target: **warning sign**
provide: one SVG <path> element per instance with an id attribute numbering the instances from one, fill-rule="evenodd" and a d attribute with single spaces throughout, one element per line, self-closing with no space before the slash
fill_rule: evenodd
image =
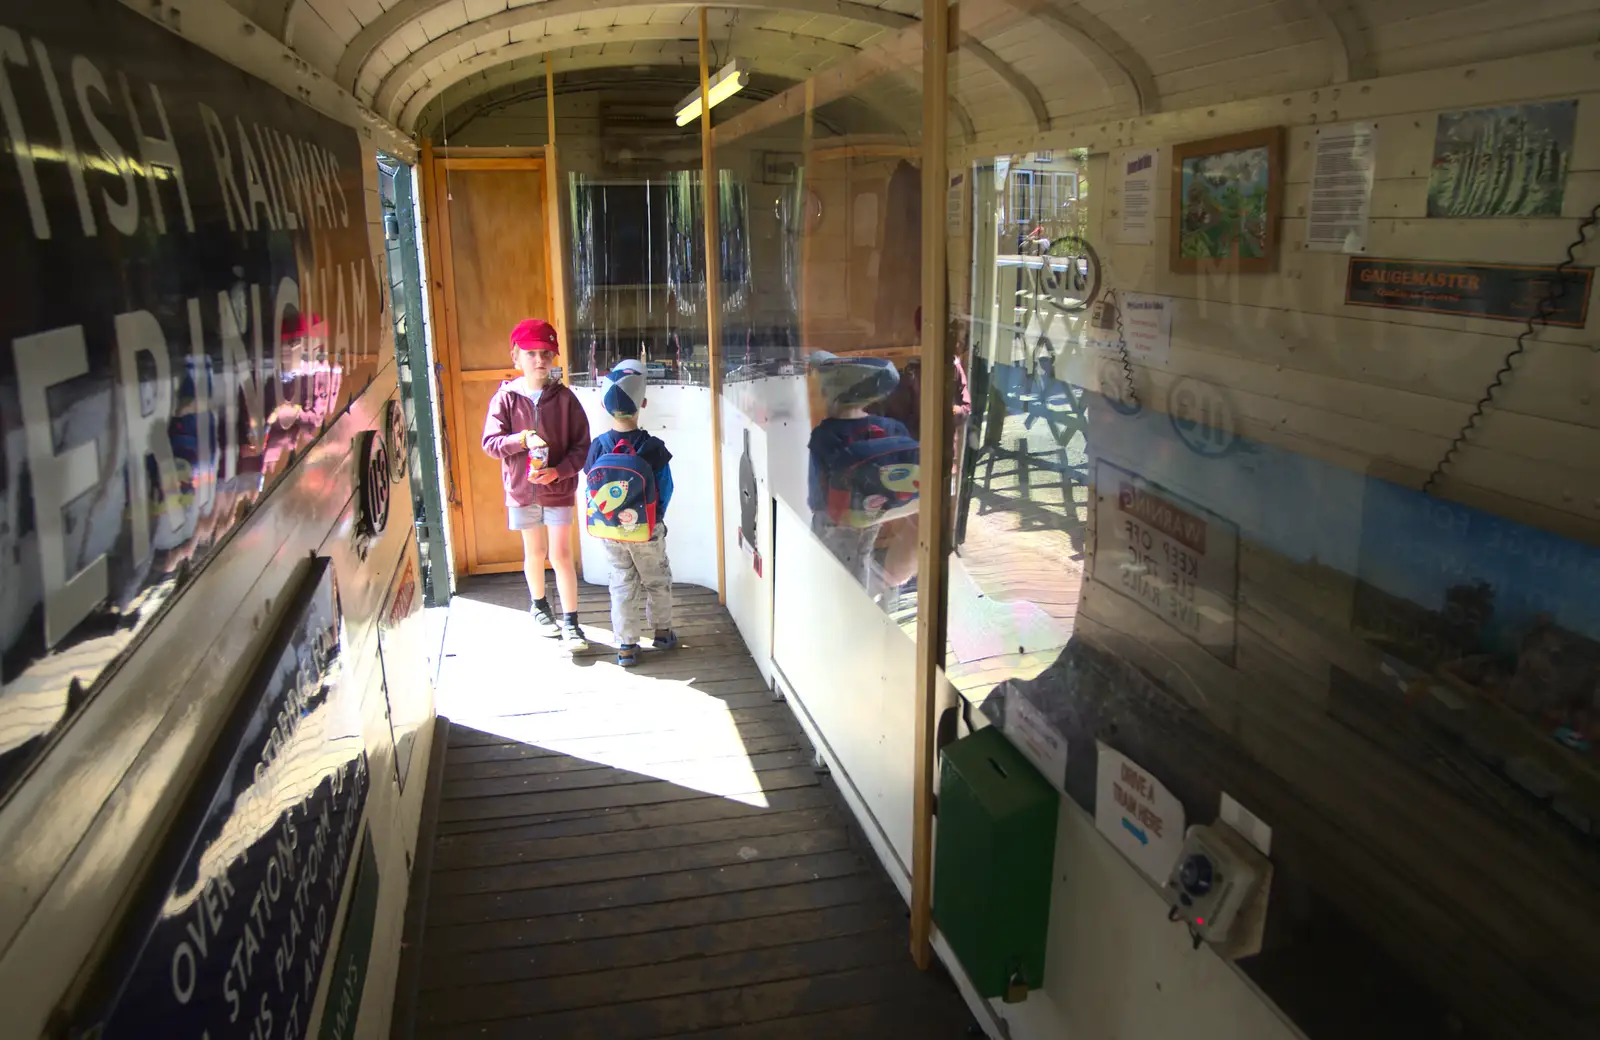
<path id="1" fill-rule="evenodd" d="M 1095 580 L 1136 602 L 1231 666 L 1234 661 L 1237 588 L 1238 526 L 1135 474 L 1102 460 L 1096 466 L 1096 530 L 1092 572 Z"/>
<path id="2" fill-rule="evenodd" d="M 1185 819 L 1182 803 L 1152 776 L 1125 756 L 1097 741 L 1098 756 L 1095 816 L 1097 829 L 1155 883 L 1164 884 L 1183 847 Z"/>

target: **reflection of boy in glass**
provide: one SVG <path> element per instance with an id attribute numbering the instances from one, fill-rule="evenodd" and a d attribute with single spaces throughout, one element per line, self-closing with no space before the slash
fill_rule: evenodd
<path id="1" fill-rule="evenodd" d="M 826 415 L 814 429 L 809 442 L 808 506 L 812 511 L 812 531 L 871 594 L 904 584 L 915 571 L 916 521 L 914 515 L 863 528 L 836 524 L 828 517 L 829 463 L 846 445 L 868 439 L 912 436 L 904 424 L 895 419 L 869 414 L 866 409 L 891 394 L 900 381 L 898 371 L 890 360 L 870 357 L 846 358 L 816 350 L 809 360 L 818 377 Z M 877 563 L 875 550 L 881 539 L 887 544 L 883 564 Z"/>
<path id="2" fill-rule="evenodd" d="M 267 434 L 262 471 L 267 480 L 278 470 L 283 455 L 296 450 L 314 437 L 324 418 L 331 378 L 326 359 L 325 324 L 318 316 L 291 312 L 285 315 L 280 332 L 280 348 L 278 354 L 278 393 L 267 424 Z"/>

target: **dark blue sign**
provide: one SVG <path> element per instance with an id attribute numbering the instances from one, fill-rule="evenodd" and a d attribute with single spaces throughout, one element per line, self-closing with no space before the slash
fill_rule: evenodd
<path id="1" fill-rule="evenodd" d="M 333 924 L 356 844 L 368 783 L 358 692 L 344 688 L 338 595 L 330 563 L 316 559 L 261 666 L 196 783 L 158 862 L 140 888 L 147 895 L 121 926 L 110 954 L 98 969 L 69 1036 L 86 1040 L 167 1037 L 255 1040 L 295 1040 L 306 1035 L 324 965 L 334 943 Z"/>
<path id="2" fill-rule="evenodd" d="M 6 6 L 0 24 L 0 362 L 0 721 L 0 799 L 96 689 L 96 682 L 284 472 L 373 377 L 380 344 L 382 296 L 368 239 L 358 135 L 112 0 L 55 0 Z"/>
<path id="3" fill-rule="evenodd" d="M 1542 324 L 1571 328 L 1584 328 L 1594 268 L 1551 265 L 1478 264 L 1351 257 L 1349 261 L 1346 302 L 1351 305 L 1441 313 L 1496 320 L 1522 322 L 1538 319 Z"/>

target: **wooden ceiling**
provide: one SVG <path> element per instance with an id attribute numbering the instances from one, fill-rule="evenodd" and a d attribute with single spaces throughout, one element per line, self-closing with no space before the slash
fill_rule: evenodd
<path id="1" fill-rule="evenodd" d="M 1430 0 L 961 0 L 958 17 L 962 47 L 952 60 L 954 131 L 969 139 L 1170 110 L 1551 49 L 1600 36 L 1600 7 L 1591 0 L 1531 0 L 1522 4 Z M 482 96 L 542 82 L 547 59 L 562 73 L 615 69 L 618 77 L 675 75 L 690 83 L 697 72 L 695 6 L 637 0 L 228 0 L 234 6 L 380 115 L 410 134 L 429 130 Z M 884 54 L 881 107 L 896 111 L 914 129 L 916 120 L 918 0 L 737 0 L 710 9 L 710 34 L 719 61 L 738 56 L 771 81 L 794 82 Z"/>

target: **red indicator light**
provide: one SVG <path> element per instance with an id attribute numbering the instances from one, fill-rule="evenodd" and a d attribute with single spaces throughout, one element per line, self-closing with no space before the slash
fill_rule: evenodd
<path id="1" fill-rule="evenodd" d="M 1198 917 L 1196 919 L 1196 923 L 1201 926 L 1205 926 L 1205 922 L 1204 918 Z"/>

